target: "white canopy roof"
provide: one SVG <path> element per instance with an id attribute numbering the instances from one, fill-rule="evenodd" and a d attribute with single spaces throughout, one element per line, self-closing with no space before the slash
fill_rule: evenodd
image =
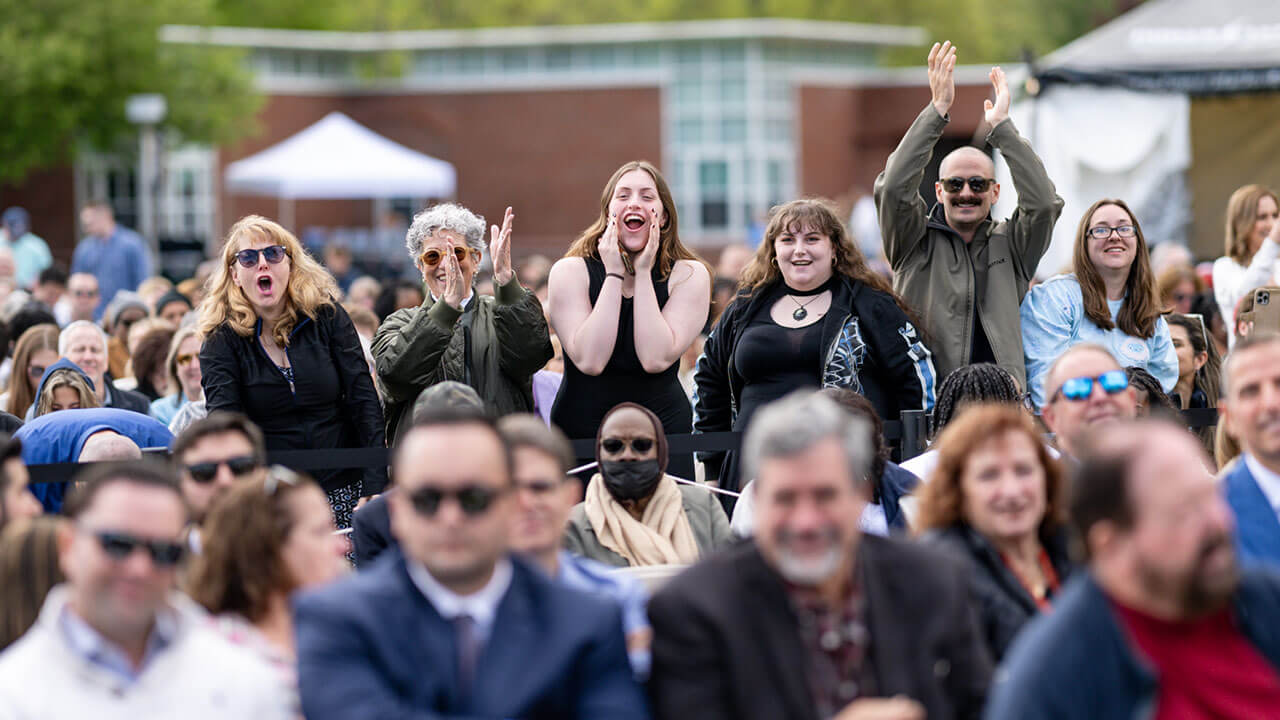
<path id="1" fill-rule="evenodd" d="M 453 196 L 456 188 L 456 172 L 453 165 L 400 145 L 366 128 L 341 112 L 334 112 L 289 138 L 254 155 L 230 164 L 226 171 L 226 188 L 232 192 L 275 196 L 283 198 L 311 198 L 315 199 L 395 197 L 440 198 Z"/>

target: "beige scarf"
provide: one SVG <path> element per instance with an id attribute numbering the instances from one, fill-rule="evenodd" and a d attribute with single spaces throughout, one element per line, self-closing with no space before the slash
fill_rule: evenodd
<path id="1" fill-rule="evenodd" d="M 699 551 L 683 506 L 683 496 L 676 482 L 669 476 L 664 476 L 659 482 L 639 522 L 609 494 L 600 475 L 596 474 L 591 480 L 586 491 L 585 510 L 587 517 L 601 544 L 626 559 L 630 566 L 647 566 L 669 564 L 691 564 L 698 559 Z"/>

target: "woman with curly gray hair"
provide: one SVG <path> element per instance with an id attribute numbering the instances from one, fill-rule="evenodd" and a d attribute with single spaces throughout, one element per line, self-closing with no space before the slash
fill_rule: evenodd
<path id="1" fill-rule="evenodd" d="M 460 381 L 474 388 L 492 411 L 501 414 L 533 411 L 532 377 L 554 354 L 541 306 L 534 293 L 520 285 L 512 267 L 510 247 L 514 212 L 507 207 L 502 227 L 490 227 L 489 251 L 493 263 L 495 296 L 482 296 L 475 292 L 475 277 L 485 250 L 485 219 L 454 203 L 438 204 L 416 215 L 406 237 L 406 247 L 422 275 L 426 291 L 422 305 L 396 311 L 385 319 L 371 344 L 387 417 L 387 436 L 393 446 L 407 427 L 415 399 L 425 388 L 446 380 Z"/>

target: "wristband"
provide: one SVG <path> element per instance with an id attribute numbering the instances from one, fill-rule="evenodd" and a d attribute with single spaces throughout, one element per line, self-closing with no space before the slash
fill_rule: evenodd
<path id="1" fill-rule="evenodd" d="M 615 277 L 620 280 L 625 282 L 625 277 L 619 273 L 610 272 L 606 274 L 606 281 L 610 277 Z"/>

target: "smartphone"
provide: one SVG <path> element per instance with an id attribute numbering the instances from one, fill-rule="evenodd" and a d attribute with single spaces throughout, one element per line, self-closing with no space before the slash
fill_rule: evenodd
<path id="1" fill-rule="evenodd" d="M 1275 332 L 1280 332 L 1280 287 L 1263 287 L 1253 290 L 1254 304 L 1252 318 L 1254 322 L 1253 331 L 1264 330 Z M 1275 304 L 1269 301 L 1274 297 L 1277 301 Z"/>

